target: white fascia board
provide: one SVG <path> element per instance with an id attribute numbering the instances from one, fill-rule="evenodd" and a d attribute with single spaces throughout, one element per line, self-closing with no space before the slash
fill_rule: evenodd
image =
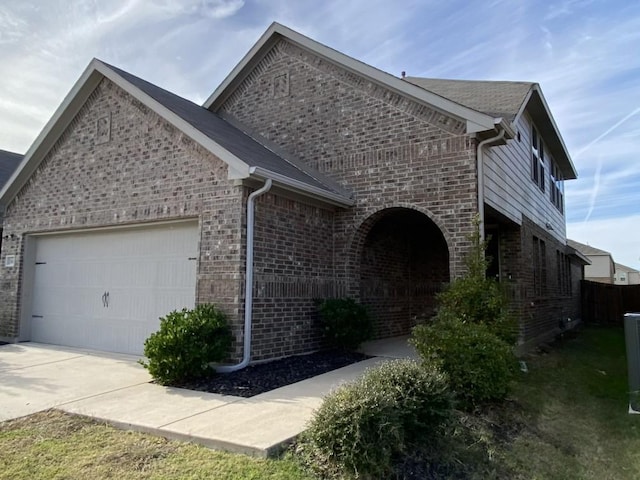
<path id="1" fill-rule="evenodd" d="M 209 109 L 214 105 L 214 111 L 217 107 L 216 101 L 236 80 L 247 67 L 264 53 L 263 48 L 269 45 L 273 37 L 277 34 L 309 51 L 357 74 L 366 77 L 383 86 L 433 107 L 442 112 L 460 119 L 469 121 L 476 126 L 484 127 L 484 130 L 494 129 L 495 119 L 491 116 L 466 107 L 414 85 L 383 71 L 373 67 L 326 46 L 280 24 L 274 22 L 214 92 L 205 102 L 203 106 Z"/>
<path id="2" fill-rule="evenodd" d="M 535 90 L 537 92 L 545 111 L 558 139 L 565 154 L 568 162 L 577 178 L 577 171 L 562 137 L 559 129 L 557 125 L 549 107 L 539 85 L 535 83 L 531 90 Z"/>
<path id="3" fill-rule="evenodd" d="M 73 86 L 60 105 L 34 141 L 21 162 L 5 185 L 0 191 L 0 205 L 5 208 L 25 184 L 38 167 L 42 160 L 65 130 L 82 107 L 88 97 L 102 80 L 102 75 L 96 73 L 97 60 L 93 59 Z"/>
<path id="4" fill-rule="evenodd" d="M 279 186 L 283 188 L 297 193 L 301 193 L 313 198 L 318 199 L 330 204 L 342 207 L 351 207 L 356 203 L 352 198 L 348 198 L 336 193 L 324 190 L 304 183 L 291 178 L 271 171 L 263 168 L 254 166 L 249 169 L 251 176 L 263 180 L 270 178 Z"/>
<path id="5" fill-rule="evenodd" d="M 103 75 L 163 118 L 219 158 L 228 165 L 228 175 L 230 179 L 245 178 L 249 175 L 249 165 L 194 127 L 189 123 L 166 107 L 123 78 L 107 66 L 98 61 L 98 69 Z"/>

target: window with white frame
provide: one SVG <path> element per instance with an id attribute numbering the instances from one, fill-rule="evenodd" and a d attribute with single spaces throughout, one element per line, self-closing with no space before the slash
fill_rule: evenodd
<path id="1" fill-rule="evenodd" d="M 531 139 L 531 149 L 532 153 L 531 158 L 531 174 L 534 182 L 544 193 L 545 189 L 545 160 L 544 145 L 542 139 L 534 126 L 532 126 Z"/>
<path id="2" fill-rule="evenodd" d="M 563 179 L 562 174 L 556 163 L 552 161 L 551 174 L 551 178 L 550 199 L 556 208 L 561 212 L 563 212 L 564 190 L 564 183 Z"/>

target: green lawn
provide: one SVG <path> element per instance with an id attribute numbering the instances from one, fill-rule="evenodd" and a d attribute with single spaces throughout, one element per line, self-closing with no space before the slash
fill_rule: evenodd
<path id="1" fill-rule="evenodd" d="M 465 463 L 464 478 L 624 480 L 640 478 L 640 415 L 627 414 L 627 383 L 623 333 L 621 329 L 602 329 L 590 328 L 546 354 L 528 357 L 529 373 L 523 374 L 510 400 L 504 407 L 489 409 L 479 416 L 460 415 L 459 423 L 450 440 L 456 446 L 449 452 L 457 464 Z M 277 460 L 259 460 L 240 455 L 225 454 L 192 445 L 169 441 L 147 435 L 122 431 L 82 418 L 51 411 L 0 424 L 0 479 L 92 479 L 97 478 L 142 479 L 310 479 L 290 456 Z"/>
<path id="2" fill-rule="evenodd" d="M 515 396 L 522 409 L 521 418 L 526 427 L 515 437 L 512 446 L 499 454 L 505 462 L 527 479 L 574 479 L 615 480 L 640 478 L 640 415 L 628 415 L 628 407 L 626 361 L 623 329 L 589 328 L 551 353 L 534 358 L 530 363 L 530 373 L 525 375 L 518 385 Z"/>

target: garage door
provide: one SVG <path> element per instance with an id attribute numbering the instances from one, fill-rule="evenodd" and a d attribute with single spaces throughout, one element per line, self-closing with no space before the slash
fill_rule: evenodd
<path id="1" fill-rule="evenodd" d="M 142 354 L 144 340 L 159 327 L 159 318 L 174 309 L 193 308 L 195 301 L 198 229 L 195 223 L 177 223 L 158 226 L 38 237 L 35 241 L 35 263 L 31 325 L 31 337 L 32 341 L 132 354 Z"/>

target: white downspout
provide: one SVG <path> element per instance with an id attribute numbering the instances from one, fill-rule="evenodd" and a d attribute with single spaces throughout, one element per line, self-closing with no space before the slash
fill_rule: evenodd
<path id="1" fill-rule="evenodd" d="M 248 198 L 247 207 L 247 236 L 246 243 L 247 247 L 245 281 L 245 300 L 244 323 L 244 334 L 243 357 L 240 363 L 233 365 L 216 366 L 216 371 L 220 373 L 230 373 L 244 368 L 249 364 L 251 357 L 252 317 L 253 289 L 253 269 L 254 247 L 254 221 L 255 199 L 269 191 L 272 185 L 272 179 L 267 178 L 263 187 L 251 193 Z"/>
<path id="2" fill-rule="evenodd" d="M 485 219 L 484 204 L 484 168 L 483 149 L 486 144 L 502 139 L 506 132 L 503 128 L 498 135 L 484 140 L 479 143 L 477 147 L 477 161 L 478 183 L 478 205 L 480 238 L 481 242 L 485 240 L 485 232 L 484 223 Z"/>

